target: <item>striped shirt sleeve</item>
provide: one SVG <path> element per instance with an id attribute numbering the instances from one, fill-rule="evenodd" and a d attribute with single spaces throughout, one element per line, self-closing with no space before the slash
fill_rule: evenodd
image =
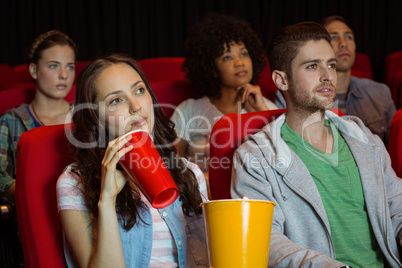
<path id="1" fill-rule="evenodd" d="M 194 174 L 198 182 L 199 186 L 199 190 L 203 201 L 207 201 L 208 199 L 207 187 L 206 180 L 204 174 L 200 168 L 195 164 L 183 158 L 183 160 L 187 162 L 190 169 Z"/>
<path id="2" fill-rule="evenodd" d="M 58 213 L 62 210 L 82 210 L 86 211 L 88 210 L 85 205 L 83 197 L 83 193 L 78 183 L 79 178 L 76 174 L 71 171 L 71 166 L 68 166 L 60 176 L 57 182 L 56 189 L 57 193 L 57 197 Z"/>

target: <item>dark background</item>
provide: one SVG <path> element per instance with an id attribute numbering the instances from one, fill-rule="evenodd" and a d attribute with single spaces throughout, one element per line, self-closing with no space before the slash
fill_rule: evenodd
<path id="1" fill-rule="evenodd" d="M 188 26 L 197 21 L 209 11 L 234 15 L 249 22 L 266 46 L 276 31 L 286 25 L 308 20 L 317 21 L 326 16 L 337 14 L 345 17 L 355 33 L 358 52 L 368 53 L 372 63 L 375 80 L 382 81 L 382 68 L 386 55 L 402 49 L 402 0 L 331 0 L 186 0 L 0 0 L 0 63 L 8 63 L 12 66 L 25 63 L 26 49 L 36 36 L 51 29 L 58 29 L 68 34 L 76 42 L 79 49 L 78 60 L 89 60 L 108 52 L 119 52 L 128 54 L 138 59 L 153 57 L 182 56 L 182 45 L 187 35 Z"/>

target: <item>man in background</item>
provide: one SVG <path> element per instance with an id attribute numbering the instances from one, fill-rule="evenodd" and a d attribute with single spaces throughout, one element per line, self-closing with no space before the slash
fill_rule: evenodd
<path id="1" fill-rule="evenodd" d="M 373 133 L 378 135 L 387 146 L 391 121 L 396 111 L 394 103 L 392 99 L 390 89 L 384 84 L 379 83 L 369 79 L 360 79 L 351 75 L 351 69 L 355 60 L 356 45 L 353 31 L 348 25 L 343 17 L 339 16 L 330 16 L 325 18 L 320 22 L 327 30 L 331 37 L 331 43 L 337 59 L 337 70 L 338 82 L 335 107 L 339 108 L 345 115 L 354 115 L 360 118 L 363 122 Z"/>

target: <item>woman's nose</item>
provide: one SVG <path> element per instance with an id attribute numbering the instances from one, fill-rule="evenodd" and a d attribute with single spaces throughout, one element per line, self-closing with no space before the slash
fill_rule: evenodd
<path id="1" fill-rule="evenodd" d="M 131 97 L 131 99 L 129 101 L 129 112 L 130 114 L 134 114 L 138 113 L 141 109 L 141 106 L 139 102 L 133 97 Z"/>
<path id="2" fill-rule="evenodd" d="M 240 67 L 244 65 L 244 63 L 242 59 L 238 57 L 235 59 L 235 67 Z"/>
<path id="3" fill-rule="evenodd" d="M 59 78 L 64 80 L 67 79 L 68 75 L 67 71 L 65 67 L 61 67 L 59 74 Z"/>

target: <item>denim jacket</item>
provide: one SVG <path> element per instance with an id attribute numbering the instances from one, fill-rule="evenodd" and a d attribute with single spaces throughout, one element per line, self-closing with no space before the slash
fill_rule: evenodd
<path id="1" fill-rule="evenodd" d="M 392 99 L 390 89 L 384 84 L 378 83 L 369 79 L 360 79 L 355 77 L 351 77 L 351 80 L 346 104 L 347 114 L 359 117 L 367 127 L 371 130 L 373 134 L 377 134 L 387 146 L 388 142 L 390 125 L 394 115 L 396 113 L 396 109 Z"/>
<path id="2" fill-rule="evenodd" d="M 204 222 L 202 214 L 196 215 L 192 212 L 189 217 L 183 213 L 182 206 L 179 196 L 172 204 L 162 209 L 157 210 L 166 223 L 173 237 L 177 250 L 177 260 L 179 267 L 192 268 L 207 267 L 207 252 Z M 118 221 L 126 267 L 137 268 L 148 268 L 150 264 L 153 241 L 153 226 L 151 210 L 144 204 L 144 206 L 139 206 L 138 211 L 141 219 L 127 232 L 123 227 L 123 221 L 118 214 L 119 221 Z M 82 193 L 75 174 L 71 173 L 72 164 L 67 167 L 59 178 L 57 185 L 58 205 L 59 211 L 63 209 L 70 209 L 87 210 L 82 197 Z M 64 244 L 64 254 L 68 267 L 78 267 L 65 236 L 63 234 Z M 203 201 L 206 200 L 206 183 L 204 177 L 200 178 L 197 177 Z M 188 166 L 196 175 L 202 172 L 196 165 L 188 162 Z M 70 188 L 74 189 L 77 187 L 79 191 L 64 190 Z"/>
<path id="3" fill-rule="evenodd" d="M 160 214 L 165 220 L 172 234 L 178 250 L 178 258 L 179 266 L 184 268 L 203 267 L 207 267 L 207 252 L 204 223 L 202 214 L 189 217 L 185 216 L 182 211 L 182 204 L 178 197 L 176 201 L 169 206 L 158 210 Z M 121 221 L 119 221 L 119 226 L 124 255 L 126 264 L 126 267 L 137 268 L 148 268 L 150 263 L 153 237 L 152 222 L 151 212 L 148 208 L 144 207 L 139 209 L 143 221 L 138 221 L 131 230 L 127 231 L 123 229 Z M 65 238 L 64 239 L 64 248 L 67 265 L 69 267 L 78 267 L 76 263 Z"/>
<path id="4" fill-rule="evenodd" d="M 202 215 L 195 215 L 189 218 L 183 214 L 181 201 L 178 199 L 168 207 L 158 210 L 161 216 L 166 222 L 172 234 L 178 250 L 178 257 L 179 267 L 206 267 L 207 259 L 207 251 L 205 239 L 205 232 L 204 223 Z M 149 209 L 143 208 L 141 211 L 141 216 L 144 222 L 140 221 L 127 233 L 119 223 L 119 225 L 124 254 L 127 267 L 139 267 L 148 268 L 150 262 L 152 246 L 152 217 Z"/>

